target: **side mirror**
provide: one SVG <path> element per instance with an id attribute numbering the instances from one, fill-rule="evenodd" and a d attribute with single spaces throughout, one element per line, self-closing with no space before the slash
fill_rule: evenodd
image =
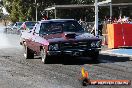
<path id="1" fill-rule="evenodd" d="M 34 34 L 32 35 L 38 34 L 40 33 L 35 32 L 35 30 L 30 31 Z"/>

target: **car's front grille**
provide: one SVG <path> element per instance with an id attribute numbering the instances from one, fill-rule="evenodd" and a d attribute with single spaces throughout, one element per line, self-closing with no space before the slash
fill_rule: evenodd
<path id="1" fill-rule="evenodd" d="M 64 50 L 67 49 L 87 49 L 88 48 L 90 43 L 86 42 L 69 42 L 67 43 L 62 43 L 60 48 Z"/>

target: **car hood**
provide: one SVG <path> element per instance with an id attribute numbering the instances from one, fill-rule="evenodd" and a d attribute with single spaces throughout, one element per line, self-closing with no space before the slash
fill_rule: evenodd
<path id="1" fill-rule="evenodd" d="M 100 40 L 100 39 L 89 33 L 79 33 L 69 32 L 65 32 L 61 34 L 60 33 L 59 37 L 55 37 L 48 39 L 47 39 L 49 43 L 52 42 L 62 42 L 75 41 L 81 41 L 94 40 Z"/>

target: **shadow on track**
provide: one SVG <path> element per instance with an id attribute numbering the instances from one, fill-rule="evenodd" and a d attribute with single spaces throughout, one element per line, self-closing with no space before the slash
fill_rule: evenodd
<path id="1" fill-rule="evenodd" d="M 125 57 L 113 56 L 100 54 L 98 60 L 96 61 L 93 60 L 89 57 L 66 57 L 68 56 L 62 57 L 57 57 L 55 56 L 51 58 L 48 58 L 48 63 L 46 64 L 56 64 L 71 65 L 80 65 L 89 64 L 93 64 L 108 63 L 123 62 L 132 61 L 132 59 L 131 61 L 129 57 Z M 41 59 L 39 58 L 34 58 L 37 59 Z"/>
<path id="2" fill-rule="evenodd" d="M 97 64 L 100 62 L 98 61 L 93 61 L 91 58 L 87 57 L 51 57 L 53 58 L 49 58 L 49 60 L 47 64 L 57 64 L 70 65 L 78 65 L 91 64 Z"/>
<path id="3" fill-rule="evenodd" d="M 117 56 L 109 55 L 100 54 L 99 58 L 101 61 L 101 63 L 109 63 L 122 62 L 132 61 L 130 57 Z M 107 62 L 102 62 L 105 60 Z"/>

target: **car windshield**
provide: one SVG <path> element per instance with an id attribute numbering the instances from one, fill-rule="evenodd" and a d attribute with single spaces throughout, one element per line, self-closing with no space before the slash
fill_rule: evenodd
<path id="1" fill-rule="evenodd" d="M 36 22 L 25 22 L 25 25 L 29 28 L 33 28 L 35 26 Z"/>
<path id="2" fill-rule="evenodd" d="M 56 21 L 54 22 L 53 20 L 52 22 L 42 23 L 41 27 L 41 31 L 46 32 L 53 32 L 51 33 L 56 32 L 54 33 L 59 32 L 84 32 L 84 30 L 81 26 L 77 21 L 58 21 L 60 22 Z"/>
<path id="3" fill-rule="evenodd" d="M 23 22 L 18 22 L 17 25 L 19 28 L 21 26 Z"/>

